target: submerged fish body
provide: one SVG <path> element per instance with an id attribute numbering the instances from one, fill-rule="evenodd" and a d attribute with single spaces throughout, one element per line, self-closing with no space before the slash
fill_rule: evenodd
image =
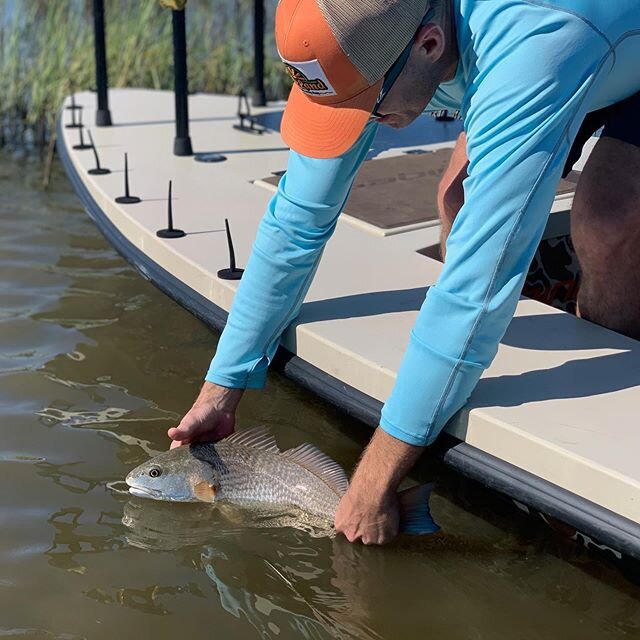
<path id="1" fill-rule="evenodd" d="M 311 444 L 304 444 L 284 452 L 279 449 L 273 436 L 266 427 L 258 427 L 236 433 L 216 443 L 196 443 L 175 448 L 156 456 L 132 470 L 126 478 L 130 493 L 135 496 L 165 501 L 224 503 L 260 510 L 275 510 L 294 509 L 323 519 L 332 527 L 338 503 L 348 488 L 348 478 L 341 466 Z M 431 486 L 424 485 L 399 492 L 400 531 L 416 534 L 436 533 L 440 529 L 431 518 L 428 502 Z"/>
<path id="2" fill-rule="evenodd" d="M 273 437 L 266 428 L 260 427 L 234 434 L 216 443 L 198 443 L 176 448 L 159 455 L 137 467 L 126 477 L 132 495 L 160 500 L 188 502 L 223 502 L 247 506 L 294 507 L 306 512 L 332 520 L 339 501 L 348 486 L 347 476 L 340 466 L 312 445 L 306 444 L 283 452 L 279 450 Z"/>

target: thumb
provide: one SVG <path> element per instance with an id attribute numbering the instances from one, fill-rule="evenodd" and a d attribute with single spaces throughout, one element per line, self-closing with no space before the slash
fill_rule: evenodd
<path id="1" fill-rule="evenodd" d="M 187 434 L 186 434 L 178 428 L 172 426 L 167 432 L 167 434 L 172 441 L 170 447 L 172 449 L 189 443 L 189 439 Z"/>
<path id="2" fill-rule="evenodd" d="M 185 444 L 191 441 L 194 435 L 195 427 L 196 426 L 192 421 L 186 422 L 183 420 L 177 427 L 173 427 L 168 430 L 167 434 L 174 442 L 171 446 L 178 446 L 181 444 Z"/>

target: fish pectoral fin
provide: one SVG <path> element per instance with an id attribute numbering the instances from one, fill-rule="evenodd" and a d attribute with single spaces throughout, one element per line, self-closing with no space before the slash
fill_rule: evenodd
<path id="1" fill-rule="evenodd" d="M 207 502 L 214 503 L 216 498 L 217 492 L 217 487 L 214 485 L 206 481 L 201 481 L 195 485 L 194 490 L 194 494 L 200 501 Z"/>
<path id="2" fill-rule="evenodd" d="M 409 488 L 398 493 L 398 497 L 400 508 L 400 532 L 415 535 L 427 535 L 439 532 L 441 528 L 436 524 L 431 515 L 429 505 L 429 498 L 434 484 L 427 484 Z"/>

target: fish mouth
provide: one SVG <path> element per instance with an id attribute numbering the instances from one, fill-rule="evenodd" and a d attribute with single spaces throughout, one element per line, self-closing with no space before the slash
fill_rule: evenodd
<path id="1" fill-rule="evenodd" d="M 161 492 L 156 490 L 130 485 L 129 489 L 129 493 L 137 497 L 148 498 L 158 500 L 162 500 L 163 498 Z"/>
<path id="2" fill-rule="evenodd" d="M 161 492 L 160 490 L 137 486 L 129 484 L 129 492 L 132 496 L 167 502 L 197 502 L 197 500 L 192 500 L 189 496 L 181 495 L 168 495 Z"/>

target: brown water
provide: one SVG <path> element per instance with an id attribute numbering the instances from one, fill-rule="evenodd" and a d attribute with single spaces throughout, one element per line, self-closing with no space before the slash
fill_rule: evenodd
<path id="1" fill-rule="evenodd" d="M 82 638 L 308 638 L 581 639 L 640 638 L 640 590 L 624 580 L 618 570 L 430 462 L 421 473 L 439 478 L 432 510 L 448 534 L 439 540 L 405 541 L 386 549 L 351 546 L 342 539 L 315 538 L 294 529 L 259 529 L 220 514 L 207 505 L 171 505 L 131 499 L 117 491 L 125 474 L 152 452 L 167 448 L 165 432 L 191 404 L 215 346 L 216 336 L 137 274 L 101 237 L 56 165 L 50 191 L 39 191 L 40 165 L 36 160 L 20 160 L 0 154 L 0 637 L 77 639 Z M 248 394 L 239 411 L 240 427 L 268 423 L 284 448 L 309 440 L 348 467 L 352 468 L 369 431 L 276 375 L 271 375 L 267 392 Z"/>

